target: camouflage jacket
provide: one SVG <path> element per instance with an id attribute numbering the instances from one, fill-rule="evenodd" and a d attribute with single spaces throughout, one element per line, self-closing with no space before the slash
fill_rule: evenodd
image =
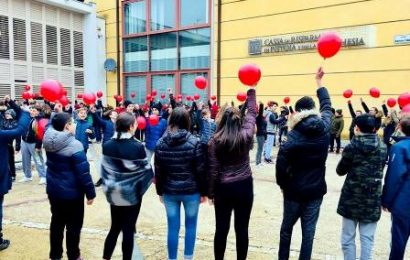
<path id="1" fill-rule="evenodd" d="M 381 211 L 382 180 L 383 176 L 383 170 L 387 156 L 387 149 L 378 136 L 374 134 L 367 134 L 354 137 L 349 145 L 347 145 L 343 152 L 342 158 L 339 163 L 336 170 L 339 176 L 347 175 L 343 187 L 338 206 L 337 212 L 344 217 L 361 222 L 368 223 L 376 222 L 380 219 Z"/>

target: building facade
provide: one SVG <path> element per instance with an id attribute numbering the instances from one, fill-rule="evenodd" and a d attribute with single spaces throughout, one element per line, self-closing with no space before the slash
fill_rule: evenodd
<path id="1" fill-rule="evenodd" d="M 26 84 L 33 85 L 33 92 L 38 93 L 40 83 L 46 79 L 53 79 L 58 80 L 64 85 L 68 92 L 68 96 L 72 101 L 77 94 L 86 91 L 95 91 L 99 89 L 105 90 L 105 73 L 102 61 L 98 59 L 101 53 L 105 56 L 105 45 L 104 35 L 98 32 L 105 32 L 105 23 L 97 19 L 95 5 L 82 3 L 77 1 L 53 0 L 0 0 L 0 96 L 9 95 L 13 97 L 20 98 Z M 98 25 L 102 27 L 98 31 Z"/>

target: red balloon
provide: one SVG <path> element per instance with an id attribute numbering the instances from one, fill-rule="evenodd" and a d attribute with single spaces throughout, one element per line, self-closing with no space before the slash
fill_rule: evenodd
<path id="1" fill-rule="evenodd" d="M 38 93 L 34 93 L 32 94 L 33 98 L 38 99 L 36 98 L 40 97 L 40 94 Z"/>
<path id="2" fill-rule="evenodd" d="M 46 127 L 46 126 L 48 123 L 48 119 L 43 118 L 39 120 L 37 124 L 37 129 L 36 136 L 37 140 L 41 141 L 43 139 Z"/>
<path id="3" fill-rule="evenodd" d="M 137 118 L 137 128 L 141 130 L 145 129 L 146 127 L 146 119 L 144 117 L 140 116 L 138 117 Z"/>
<path id="4" fill-rule="evenodd" d="M 66 96 L 68 92 L 67 91 L 67 90 L 63 88 L 62 91 L 62 95 L 65 96 Z"/>
<path id="5" fill-rule="evenodd" d="M 44 99 L 50 101 L 50 102 L 54 102 L 60 99 L 63 94 L 63 90 L 62 86 L 58 81 L 54 80 L 45 80 L 47 81 L 43 81 L 40 85 L 40 92 Z"/>
<path id="6" fill-rule="evenodd" d="M 317 49 L 319 53 L 324 59 L 329 58 L 337 54 L 340 49 L 342 45 L 342 40 L 336 33 L 332 32 L 326 32 L 328 33 L 323 33 L 318 40 L 317 45 Z"/>
<path id="7" fill-rule="evenodd" d="M 117 95 L 116 100 L 117 102 L 121 102 L 123 99 L 123 97 L 121 95 Z"/>
<path id="8" fill-rule="evenodd" d="M 83 100 L 86 105 L 90 105 L 95 103 L 96 101 L 96 97 L 94 93 L 86 93 L 84 94 L 83 95 Z"/>
<path id="9" fill-rule="evenodd" d="M 103 96 L 103 92 L 101 91 L 97 91 L 96 95 L 97 95 L 98 98 L 101 98 Z"/>
<path id="10" fill-rule="evenodd" d="M 195 86 L 199 89 L 205 89 L 207 85 L 207 81 L 205 77 L 201 76 L 197 76 L 195 79 Z"/>
<path id="11" fill-rule="evenodd" d="M 410 113 L 410 104 L 408 104 L 402 108 L 401 112 L 404 113 Z"/>
<path id="12" fill-rule="evenodd" d="M 153 114 L 149 116 L 149 122 L 151 126 L 155 126 L 158 125 L 159 121 L 159 117 L 156 115 Z"/>
<path id="13" fill-rule="evenodd" d="M 211 100 L 214 101 L 218 98 L 214 95 L 212 97 L 211 95 Z"/>
<path id="14" fill-rule="evenodd" d="M 397 102 L 395 98 L 389 98 L 387 101 L 387 105 L 391 108 L 393 108 L 396 104 Z"/>
<path id="15" fill-rule="evenodd" d="M 189 101 L 191 101 L 192 100 L 191 96 L 186 96 L 186 100 Z"/>
<path id="16" fill-rule="evenodd" d="M 182 99 L 182 95 L 180 93 L 177 97 L 178 99 Z"/>
<path id="17" fill-rule="evenodd" d="M 22 93 L 22 98 L 26 100 L 30 99 L 31 97 L 31 93 L 27 91 L 26 91 Z"/>
<path id="18" fill-rule="evenodd" d="M 82 93 L 78 93 L 77 96 L 78 99 L 82 99 L 83 98 L 83 94 Z"/>
<path id="19" fill-rule="evenodd" d="M 27 91 L 29 91 L 31 88 L 31 86 L 29 85 L 27 85 L 23 88 Z"/>
<path id="20" fill-rule="evenodd" d="M 399 96 L 398 101 L 400 107 L 403 108 L 407 105 L 410 104 L 410 92 L 406 92 L 404 93 L 403 93 Z"/>
<path id="21" fill-rule="evenodd" d="M 182 101 L 182 97 L 180 98 L 178 97 L 176 101 L 178 102 L 178 103 Z"/>
<path id="22" fill-rule="evenodd" d="M 136 97 L 136 93 L 135 92 L 131 92 L 130 96 L 131 98 L 135 98 Z"/>
<path id="23" fill-rule="evenodd" d="M 118 99 L 116 98 L 120 95 L 116 94 L 112 97 L 115 99 Z"/>
<path id="24" fill-rule="evenodd" d="M 290 101 L 290 97 L 285 97 L 283 101 L 284 101 L 285 104 L 288 104 Z"/>
<path id="25" fill-rule="evenodd" d="M 195 100 L 199 100 L 200 99 L 200 95 L 196 93 L 196 95 L 195 93 L 193 97 Z"/>
<path id="26" fill-rule="evenodd" d="M 153 90 L 152 91 L 151 96 L 154 97 L 158 96 L 157 95 L 157 91 L 155 89 Z"/>
<path id="27" fill-rule="evenodd" d="M 243 84 L 248 86 L 252 86 L 256 85 L 259 81 L 261 77 L 261 71 L 259 67 L 257 65 L 253 64 L 246 64 L 242 66 L 241 66 L 238 73 L 238 76 L 240 80 Z"/>
<path id="28" fill-rule="evenodd" d="M 377 88 L 374 87 L 370 89 L 369 92 L 370 96 L 372 96 L 374 98 L 379 98 L 380 96 L 380 90 Z"/>
<path id="29" fill-rule="evenodd" d="M 237 94 L 237 98 L 240 102 L 244 102 L 247 98 L 247 94 L 244 92 L 240 92 Z"/>
<path id="30" fill-rule="evenodd" d="M 350 89 L 348 89 L 343 92 L 343 96 L 346 98 L 348 98 L 352 97 L 353 93 L 354 92 Z"/>
<path id="31" fill-rule="evenodd" d="M 166 97 L 165 93 L 162 93 L 160 97 L 162 98 L 160 99 L 164 99 Z"/>
<path id="32" fill-rule="evenodd" d="M 66 106 L 69 104 L 69 101 L 67 97 L 66 96 L 62 96 L 59 100 L 59 101 L 61 104 L 61 105 L 65 107 Z"/>
<path id="33" fill-rule="evenodd" d="M 150 101 L 152 98 L 153 97 L 149 94 L 146 95 L 146 100 Z"/>

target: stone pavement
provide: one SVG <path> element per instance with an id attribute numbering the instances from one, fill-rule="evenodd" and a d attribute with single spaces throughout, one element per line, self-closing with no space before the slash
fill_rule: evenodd
<path id="1" fill-rule="evenodd" d="M 9 249 L 0 253 L 0 260 L 47 260 L 49 247 L 48 229 L 50 220 L 49 204 L 45 192 L 45 186 L 37 185 L 38 177 L 33 182 L 24 184 L 16 183 L 10 194 L 5 197 L 5 215 L 4 232 L 6 237 L 11 239 L 11 245 Z M 279 241 L 279 233 L 282 216 L 282 198 L 280 190 L 275 183 L 274 174 L 275 165 L 267 165 L 259 169 L 254 169 L 254 183 L 255 197 L 253 210 L 250 223 L 250 243 L 248 260 L 272 259 L 276 259 Z M 314 259 L 342 259 L 340 243 L 341 225 L 341 218 L 336 212 L 340 191 L 344 178 L 336 176 L 335 168 L 340 156 L 330 153 L 327 165 L 327 171 L 328 193 L 324 199 L 318 224 L 314 245 Z M 166 259 L 166 222 L 165 209 L 156 196 L 154 186 L 151 187 L 144 198 L 137 226 L 138 232 L 136 240 L 138 245 L 134 259 Z M 81 243 L 82 254 L 86 260 L 101 259 L 104 241 L 110 225 L 109 205 L 99 187 L 94 205 L 86 206 L 84 226 Z M 214 212 L 213 207 L 203 203 L 200 209 L 195 259 L 213 259 Z M 390 222 L 388 214 L 384 213 L 377 229 L 374 259 L 388 259 L 390 236 Z M 100 156 L 100 145 L 95 144 L 89 155 L 94 180 L 98 179 L 98 162 L 92 159 Z M 300 225 L 296 223 L 292 243 L 292 259 L 297 259 L 301 238 Z M 226 260 L 236 259 L 234 231 L 232 227 L 229 237 Z M 120 236 L 113 259 L 121 259 L 121 238 Z M 180 259 L 183 254 L 183 241 L 180 240 Z M 183 239 L 184 231 L 181 227 L 181 239 Z M 251 157 L 254 162 L 254 150 Z M 407 254 L 410 260 L 410 249 Z M 19 171 L 18 176 L 23 176 Z"/>

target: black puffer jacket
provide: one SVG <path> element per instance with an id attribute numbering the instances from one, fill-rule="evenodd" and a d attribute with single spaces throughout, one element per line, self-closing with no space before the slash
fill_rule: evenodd
<path id="1" fill-rule="evenodd" d="M 325 179 L 327 153 L 327 149 L 329 144 L 330 122 L 332 114 L 330 98 L 326 88 L 320 88 L 317 92 L 320 102 L 320 114 L 312 110 L 308 110 L 297 113 L 290 118 L 290 127 L 291 131 L 288 134 L 288 139 L 280 148 L 277 159 L 276 170 L 276 175 L 277 183 L 283 191 L 285 199 L 300 202 L 308 201 L 322 198 L 327 191 Z"/>
<path id="2" fill-rule="evenodd" d="M 205 162 L 205 157 L 201 147 L 199 139 L 187 131 L 185 130 L 180 130 L 175 132 L 168 131 L 158 142 L 155 151 L 155 173 L 157 194 L 161 196 L 164 194 L 177 195 L 193 194 L 198 192 L 204 197 L 207 193 L 206 185 Z"/>

